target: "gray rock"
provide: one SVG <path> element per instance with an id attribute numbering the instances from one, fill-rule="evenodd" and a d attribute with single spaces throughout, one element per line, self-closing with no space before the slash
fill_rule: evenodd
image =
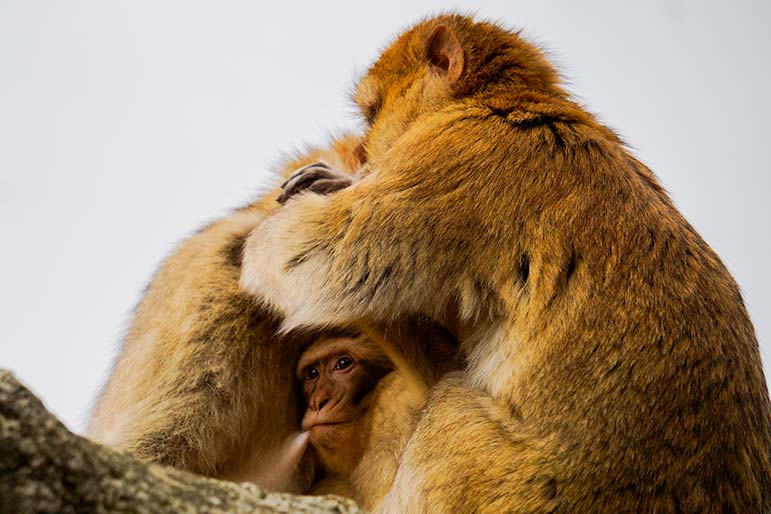
<path id="1" fill-rule="evenodd" d="M 125 453 L 97 444 L 74 434 L 45 409 L 42 403 L 8 371 L 0 370 L 0 513 L 105 513 L 109 512 L 164 513 L 329 513 L 362 513 L 352 501 L 334 497 L 316 497 L 266 492 L 251 484 L 239 484 L 211 479 L 167 467 L 142 462 Z"/>

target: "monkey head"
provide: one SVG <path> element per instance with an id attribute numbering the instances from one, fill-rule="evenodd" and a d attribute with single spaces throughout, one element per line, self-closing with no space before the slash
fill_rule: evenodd
<path id="1" fill-rule="evenodd" d="M 368 433 L 366 415 L 369 409 L 373 390 L 383 376 L 393 370 L 393 365 L 384 353 L 376 344 L 361 337 L 326 337 L 315 340 L 300 357 L 296 370 L 297 381 L 300 385 L 306 410 L 302 422 L 302 429 L 309 432 L 310 441 L 326 471 L 332 474 L 350 475 L 360 459 L 365 447 Z"/>
<path id="2" fill-rule="evenodd" d="M 360 81 L 355 93 L 354 99 L 368 125 L 364 145 L 369 162 L 373 164 L 407 131 L 418 117 L 447 108 L 454 102 L 490 86 L 492 77 L 496 77 L 496 83 L 516 83 L 524 90 L 544 91 L 548 93 L 561 91 L 557 74 L 538 50 L 513 33 L 502 35 L 502 30 L 493 23 L 479 22 L 464 16 L 449 14 L 423 21 L 402 34 L 392 45 L 385 50 Z M 462 118 L 470 113 L 457 110 L 457 117 Z M 488 93 L 493 99 L 497 94 L 491 88 Z M 458 145 L 469 143 L 459 140 Z M 429 118 L 422 123 L 432 123 Z"/>

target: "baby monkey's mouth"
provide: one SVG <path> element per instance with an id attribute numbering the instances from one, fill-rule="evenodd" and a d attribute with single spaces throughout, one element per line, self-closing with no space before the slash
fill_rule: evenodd
<path id="1" fill-rule="evenodd" d="M 311 432 L 312 434 L 321 432 L 325 432 L 331 430 L 336 430 L 342 426 L 351 423 L 348 421 L 337 421 L 333 422 L 316 423 L 308 427 L 307 430 Z"/>
<path id="2" fill-rule="evenodd" d="M 338 446 L 341 440 L 343 441 L 347 440 L 346 434 L 354 425 L 352 421 L 331 421 L 325 422 L 315 423 L 304 429 L 308 432 L 311 445 L 319 449 L 332 450 Z"/>
<path id="3" fill-rule="evenodd" d="M 333 427 L 350 423 L 356 420 L 354 419 L 356 418 L 348 419 L 326 416 L 315 417 L 308 420 L 303 420 L 302 427 L 302 431 L 311 431 L 323 427 Z"/>
<path id="4" fill-rule="evenodd" d="M 306 413 L 302 420 L 301 427 L 302 431 L 320 431 L 321 427 L 333 428 L 335 427 L 340 428 L 345 425 L 357 423 L 367 411 L 369 407 L 369 395 L 368 395 L 354 407 L 337 408 Z"/>
<path id="5" fill-rule="evenodd" d="M 362 421 L 363 412 L 352 413 L 350 412 L 340 412 L 338 413 L 326 413 L 304 419 L 302 425 L 302 430 L 308 432 L 310 437 L 311 443 L 315 446 L 325 446 L 334 445 L 336 440 L 340 439 L 347 440 L 348 436 L 346 434 L 357 427 Z"/>

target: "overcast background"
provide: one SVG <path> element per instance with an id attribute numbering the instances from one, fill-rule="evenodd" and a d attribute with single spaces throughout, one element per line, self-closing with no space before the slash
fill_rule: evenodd
<path id="1" fill-rule="evenodd" d="M 66 1 L 1 0 L 0 5 L 0 324 L 0 367 L 11 368 L 75 431 L 83 428 L 90 405 L 106 377 L 130 313 L 153 271 L 179 240 L 199 226 L 244 201 L 266 180 L 266 169 L 285 151 L 307 142 L 323 142 L 330 130 L 358 126 L 347 93 L 355 78 L 400 29 L 424 15 L 448 8 L 460 9 L 519 28 L 546 48 L 567 79 L 572 93 L 633 146 L 637 155 L 655 171 L 681 210 L 729 267 L 740 285 L 757 330 L 767 371 L 771 350 L 771 269 L 769 265 L 771 72 L 771 2 L 714 2 L 659 0 L 631 6 L 631 2 L 520 1 L 456 2 L 318 2 Z"/>

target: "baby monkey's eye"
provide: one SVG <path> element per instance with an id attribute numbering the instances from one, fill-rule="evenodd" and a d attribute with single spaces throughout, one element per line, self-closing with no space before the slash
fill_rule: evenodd
<path id="1" fill-rule="evenodd" d="M 337 360 L 337 361 L 335 365 L 335 369 L 338 370 L 343 370 L 349 368 L 352 364 L 353 366 L 353 359 L 347 356 L 344 356 Z"/>
<path id="2" fill-rule="evenodd" d="M 306 367 L 304 372 L 306 381 L 307 380 L 311 381 L 317 379 L 319 376 L 319 372 L 317 368 L 313 366 L 309 366 L 307 367 Z"/>

